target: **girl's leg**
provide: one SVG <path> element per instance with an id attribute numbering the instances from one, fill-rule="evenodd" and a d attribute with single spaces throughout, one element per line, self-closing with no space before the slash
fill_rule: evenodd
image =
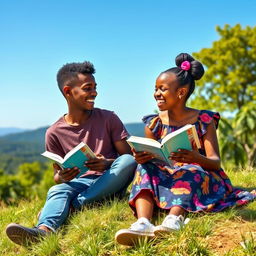
<path id="1" fill-rule="evenodd" d="M 143 238 L 149 239 L 149 240 L 154 238 L 154 230 L 155 226 L 151 224 L 149 220 L 152 218 L 153 211 L 154 205 L 154 201 L 150 191 L 146 190 L 142 190 L 138 195 L 136 199 L 135 200 L 135 206 L 137 214 L 138 220 L 134 223 L 133 223 L 129 229 L 122 229 L 120 230 L 116 233 L 115 238 L 117 242 L 123 245 L 133 245 L 137 243 Z"/>
<path id="2" fill-rule="evenodd" d="M 149 190 L 142 190 L 141 192 L 136 199 L 135 204 L 137 215 L 138 219 L 142 217 L 144 217 L 148 219 L 149 220 L 152 218 L 154 206 L 154 201 L 152 195 Z"/>
<path id="3" fill-rule="evenodd" d="M 179 215 L 184 216 L 186 212 L 183 208 L 182 208 L 178 206 L 173 206 L 175 207 L 172 207 L 169 213 L 170 215 L 173 214 L 171 215 L 181 216 Z"/>
<path id="4" fill-rule="evenodd" d="M 168 233 L 176 230 L 176 231 L 181 229 L 184 224 L 186 224 L 186 222 L 184 218 L 184 214 L 185 215 L 187 211 L 182 208 L 178 206 L 173 206 L 175 207 L 172 207 L 169 213 L 170 214 L 166 216 L 161 225 L 156 226 L 154 233 L 156 235 L 161 235 L 164 233 Z"/>

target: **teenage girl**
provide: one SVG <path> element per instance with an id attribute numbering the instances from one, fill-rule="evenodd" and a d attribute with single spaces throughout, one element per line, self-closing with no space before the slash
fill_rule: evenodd
<path id="1" fill-rule="evenodd" d="M 184 216 L 187 212 L 212 211 L 219 211 L 231 206 L 244 204 L 255 197 L 253 194 L 233 188 L 229 179 L 221 168 L 219 151 L 216 131 L 220 117 L 219 113 L 206 110 L 200 110 L 187 107 L 186 103 L 188 99 L 193 92 L 195 87 L 195 80 L 199 80 L 204 75 L 204 69 L 201 63 L 197 61 L 191 55 L 184 53 L 180 53 L 176 58 L 176 67 L 171 68 L 163 72 L 157 77 L 154 95 L 160 113 L 143 117 L 145 125 L 145 136 L 160 141 L 168 134 L 178 129 L 187 124 L 195 124 L 201 145 L 201 149 L 192 151 L 181 149 L 170 155 L 170 159 L 176 162 L 173 169 L 165 165 L 154 162 L 154 156 L 147 152 L 134 152 L 134 157 L 139 165 L 136 172 L 130 196 L 129 205 L 133 210 L 138 219 L 130 228 L 121 230 L 116 233 L 116 239 L 120 244 L 131 245 L 135 243 L 139 238 L 144 237 L 152 238 L 160 233 L 178 230 L 186 223 Z M 150 222 L 155 207 L 162 209 L 168 210 L 168 214 L 160 226 L 155 226 Z"/>

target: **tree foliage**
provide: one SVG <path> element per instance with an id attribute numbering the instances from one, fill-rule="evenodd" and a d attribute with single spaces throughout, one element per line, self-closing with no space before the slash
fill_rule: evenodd
<path id="1" fill-rule="evenodd" d="M 15 203 L 21 199 L 33 199 L 38 197 L 45 198 L 47 192 L 50 187 L 54 184 L 53 175 L 53 171 L 52 164 L 48 163 L 49 164 L 45 164 L 38 162 L 34 162 L 32 163 L 24 163 L 18 167 L 18 173 L 14 175 L 6 174 L 3 169 L 0 169 L 0 177 L 1 175 L 0 184 L 0 203 L 7 203 L 5 204 Z"/>
<path id="2" fill-rule="evenodd" d="M 226 25 L 222 28 L 218 26 L 216 29 L 220 36 L 220 40 L 213 42 L 213 43 L 211 48 L 203 48 L 199 53 L 193 53 L 193 55 L 203 63 L 206 68 L 206 72 L 202 79 L 198 83 L 197 96 L 205 98 L 200 101 L 202 106 L 206 106 L 210 109 L 215 109 L 222 112 L 225 111 L 237 111 L 249 102 L 256 101 L 256 27 L 251 27 L 247 26 L 244 30 L 239 24 L 233 27 Z"/>
<path id="3" fill-rule="evenodd" d="M 205 76 L 197 83 L 198 87 L 195 96 L 192 100 L 192 104 L 198 108 L 206 108 L 219 111 L 224 115 L 232 117 L 223 121 L 220 126 L 221 132 L 219 133 L 221 145 L 221 151 L 226 160 L 231 160 L 236 164 L 243 164 L 256 165 L 256 106 L 256 27 L 248 27 L 243 28 L 238 24 L 234 26 L 226 25 L 222 28 L 218 26 L 216 29 L 220 37 L 217 41 L 213 42 L 212 47 L 203 49 L 193 55 L 205 65 L 206 71 Z"/>

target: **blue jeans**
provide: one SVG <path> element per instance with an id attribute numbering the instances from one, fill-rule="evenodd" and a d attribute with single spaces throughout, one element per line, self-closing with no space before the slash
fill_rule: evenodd
<path id="1" fill-rule="evenodd" d="M 43 225 L 54 231 L 62 225 L 68 217 L 70 207 L 71 203 L 75 209 L 79 209 L 84 205 L 101 200 L 106 197 L 123 192 L 132 181 L 137 164 L 131 155 L 126 154 L 118 157 L 111 165 L 110 169 L 106 170 L 102 176 L 94 175 L 87 176 L 83 178 L 75 178 L 68 182 L 56 185 L 50 188 L 48 192 L 46 202 L 39 218 L 37 226 Z"/>

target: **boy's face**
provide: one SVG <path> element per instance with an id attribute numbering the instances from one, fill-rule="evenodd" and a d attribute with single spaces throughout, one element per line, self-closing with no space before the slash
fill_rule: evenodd
<path id="1" fill-rule="evenodd" d="M 83 75 L 85 74 L 78 74 L 78 78 L 74 85 L 72 86 L 68 86 L 64 87 L 64 92 L 66 96 L 67 101 L 68 101 L 70 106 L 75 110 L 75 109 L 80 110 L 92 110 L 94 107 L 94 101 L 97 95 L 95 79 L 93 75 L 89 74 Z"/>

